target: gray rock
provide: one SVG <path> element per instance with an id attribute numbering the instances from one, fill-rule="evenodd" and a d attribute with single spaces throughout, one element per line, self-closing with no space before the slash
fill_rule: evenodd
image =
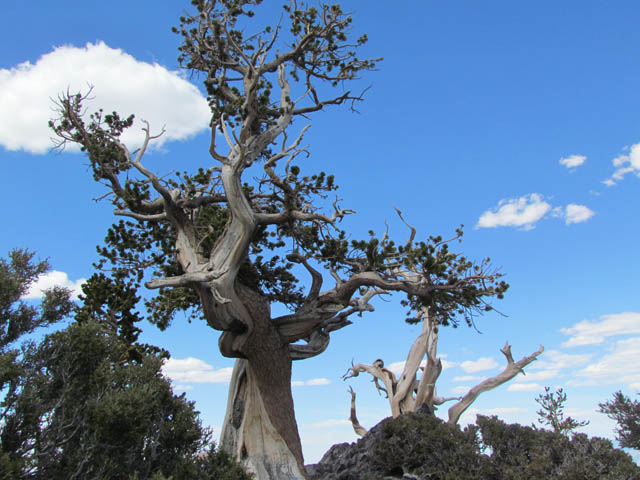
<path id="1" fill-rule="evenodd" d="M 392 418 L 387 418 L 374 427 L 363 437 L 353 443 L 342 443 L 332 446 L 324 455 L 318 464 L 306 465 L 308 480 L 385 480 L 418 479 L 419 477 L 401 471 L 395 472 L 387 472 L 383 475 L 373 470 L 372 456 L 376 446 L 382 439 L 382 431 L 386 422 L 394 421 Z"/>

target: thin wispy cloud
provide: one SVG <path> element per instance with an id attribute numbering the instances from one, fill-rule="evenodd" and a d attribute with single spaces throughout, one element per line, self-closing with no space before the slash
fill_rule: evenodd
<path id="1" fill-rule="evenodd" d="M 604 180 L 602 183 L 608 186 L 615 186 L 619 181 L 623 180 L 626 175 L 630 173 L 640 177 L 640 143 L 636 143 L 630 147 L 625 147 L 624 149 L 626 153 L 621 154 L 612 160 L 613 165 L 615 169 L 614 172 L 610 178 Z"/>
<path id="2" fill-rule="evenodd" d="M 560 371 L 557 369 L 548 369 L 546 370 L 536 371 L 532 373 L 528 372 L 529 371 L 524 372 L 524 375 L 517 375 L 514 379 L 515 382 L 523 383 L 537 381 L 546 380 L 550 379 L 555 378 L 560 375 Z"/>
<path id="3" fill-rule="evenodd" d="M 71 290 L 73 299 L 77 299 L 79 294 L 82 293 L 81 287 L 87 280 L 83 278 L 74 281 L 69 278 L 67 273 L 61 271 L 53 270 L 38 277 L 36 281 L 32 283 L 28 292 L 23 298 L 26 299 L 38 299 L 42 298 L 44 291 L 54 287 L 62 287 Z"/>
<path id="4" fill-rule="evenodd" d="M 561 345 L 565 347 L 572 347 L 601 344 L 609 337 L 628 334 L 640 334 L 640 313 L 634 312 L 621 312 L 623 313 L 603 315 L 598 321 L 591 321 L 585 320 L 577 323 L 573 326 L 568 328 L 562 328 L 561 332 L 570 338 Z"/>
<path id="5" fill-rule="evenodd" d="M 543 386 L 537 383 L 515 383 L 508 386 L 507 390 L 514 392 L 532 392 L 539 391 L 543 390 Z"/>
<path id="6" fill-rule="evenodd" d="M 604 355 L 598 360 L 592 363 L 575 373 L 575 378 L 566 383 L 569 385 L 574 386 L 620 385 L 626 385 L 630 388 L 637 387 L 640 383 L 640 370 L 634 367 L 640 364 L 640 337 L 631 338 L 617 341 L 612 347 L 610 352 Z"/>
<path id="7" fill-rule="evenodd" d="M 303 424 L 301 428 L 325 428 L 342 427 L 346 426 L 351 427 L 352 425 L 350 421 L 345 419 L 330 419 L 328 420 L 320 421 L 308 424 Z"/>
<path id="8" fill-rule="evenodd" d="M 583 155 L 575 155 L 575 154 L 567 157 L 561 158 L 559 161 L 560 164 L 566 167 L 571 171 L 575 171 L 575 169 L 585 163 L 587 157 Z"/>
<path id="9" fill-rule="evenodd" d="M 467 393 L 472 387 L 463 385 L 458 386 L 454 387 L 451 389 L 451 393 L 455 395 L 462 395 Z"/>
<path id="10" fill-rule="evenodd" d="M 475 376 L 471 376 L 467 375 L 469 376 L 458 376 L 453 378 L 451 382 L 462 382 L 475 381 L 479 382 L 485 379 L 487 377 Z"/>
<path id="11" fill-rule="evenodd" d="M 543 353 L 541 357 L 529 366 L 527 370 L 539 371 L 537 370 L 551 371 L 555 371 L 559 372 L 568 369 L 579 367 L 590 361 L 593 356 L 592 354 L 570 354 L 556 350 L 548 350 Z"/>
<path id="12" fill-rule="evenodd" d="M 328 385 L 332 382 L 329 379 L 325 378 L 313 378 L 315 379 L 311 379 L 304 381 L 293 381 L 292 380 L 291 385 L 295 387 L 304 386 L 319 386 Z"/>
<path id="13" fill-rule="evenodd" d="M 208 127 L 211 114 L 206 100 L 196 87 L 185 79 L 183 74 L 169 70 L 160 65 L 142 62 L 121 50 L 112 48 L 101 42 L 95 44 L 88 43 L 85 47 L 61 46 L 42 56 L 33 64 L 25 62 L 8 69 L 0 69 L 0 146 L 12 151 L 21 150 L 37 154 L 45 153 L 53 146 L 48 121 L 56 116 L 53 100 L 64 92 L 87 94 L 90 84 L 94 87 L 91 96 L 96 98 L 85 105 L 90 113 L 102 107 L 105 112 L 116 111 L 124 116 L 136 114 L 136 122 L 121 138 L 131 149 L 142 142 L 143 137 L 141 120 L 148 120 L 153 133 L 158 133 L 166 125 L 166 133 L 154 142 L 153 146 L 158 147 L 168 141 L 185 139 Z"/>
<path id="14" fill-rule="evenodd" d="M 493 369 L 499 367 L 498 362 L 492 357 L 482 357 L 474 361 L 466 361 L 461 363 L 460 366 L 465 372 L 469 373 L 473 373 L 481 371 Z"/>

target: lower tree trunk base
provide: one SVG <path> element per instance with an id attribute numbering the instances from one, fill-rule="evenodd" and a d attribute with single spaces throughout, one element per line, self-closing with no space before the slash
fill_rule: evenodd
<path id="1" fill-rule="evenodd" d="M 227 410 L 221 436 L 221 447 L 243 463 L 249 471 L 255 475 L 256 480 L 305 480 L 304 467 L 274 426 L 268 414 L 259 386 L 257 375 L 247 360 L 237 359 L 235 364 L 230 386 Z"/>

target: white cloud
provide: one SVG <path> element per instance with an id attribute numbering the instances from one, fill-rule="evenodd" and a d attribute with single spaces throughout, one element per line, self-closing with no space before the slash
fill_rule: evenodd
<path id="1" fill-rule="evenodd" d="M 87 103 L 89 112 L 102 108 L 107 112 L 117 111 L 124 116 L 136 114 L 136 123 L 122 138 L 132 148 L 143 140 L 140 120 L 147 120 L 150 124 L 152 131 L 157 133 L 166 125 L 166 133 L 153 143 L 156 148 L 168 141 L 184 139 L 206 128 L 210 118 L 210 110 L 205 99 L 194 85 L 188 82 L 180 73 L 168 70 L 162 66 L 139 61 L 132 56 L 119 49 L 114 49 L 101 42 L 96 44 L 89 43 L 83 48 L 68 46 L 58 47 L 38 59 L 35 64 L 25 62 L 10 69 L 0 69 L 0 145 L 9 150 L 23 150 L 33 153 L 46 153 L 52 146 L 52 133 L 46 124 L 54 116 L 52 99 L 57 99 L 63 91 L 87 93 L 89 84 L 95 86 L 92 95 L 96 99 Z"/>
<path id="2" fill-rule="evenodd" d="M 615 185 L 617 181 L 623 180 L 624 176 L 629 173 L 634 173 L 640 178 L 640 142 L 629 147 L 623 148 L 628 152 L 613 159 L 612 163 L 615 168 L 614 172 L 610 178 L 603 181 L 604 185 L 611 186 Z"/>
<path id="3" fill-rule="evenodd" d="M 606 354 L 596 362 L 590 364 L 575 374 L 579 378 L 567 382 L 568 385 L 577 386 L 594 386 L 606 384 L 614 384 L 616 385 L 625 384 L 629 386 L 640 384 L 640 372 L 636 366 L 640 364 L 640 336 L 628 339 L 616 341 L 611 353 Z"/>
<path id="4" fill-rule="evenodd" d="M 487 377 L 473 376 L 457 376 L 452 379 L 453 382 L 459 382 L 474 381 L 478 381 L 478 382 L 483 380 Z"/>
<path id="5" fill-rule="evenodd" d="M 406 362 L 405 361 L 402 361 L 398 362 L 394 362 L 388 365 L 385 365 L 385 369 L 386 368 L 391 371 L 397 376 L 401 375 L 404 368 Z"/>
<path id="6" fill-rule="evenodd" d="M 525 230 L 529 230 L 535 228 L 535 223 L 544 217 L 551 209 L 551 205 L 545 201 L 541 194 L 533 193 L 514 199 L 504 199 L 499 202 L 497 207 L 493 211 L 489 210 L 485 211 L 479 218 L 476 228 L 491 228 L 503 226 L 508 226 L 521 227 Z"/>
<path id="7" fill-rule="evenodd" d="M 575 168 L 582 165 L 586 160 L 586 156 L 580 155 L 574 155 L 576 154 L 559 159 L 559 163 L 571 170 L 575 170 Z"/>
<path id="8" fill-rule="evenodd" d="M 540 359 L 531 364 L 528 368 L 530 370 L 560 371 L 565 369 L 578 367 L 584 365 L 592 358 L 592 354 L 569 354 L 555 350 L 547 350 L 541 355 Z"/>
<path id="9" fill-rule="evenodd" d="M 546 380 L 557 377 L 559 374 L 559 369 L 550 369 L 548 370 L 544 370 L 538 371 L 531 373 L 526 373 L 523 375 L 517 375 L 514 379 L 514 381 L 522 383 L 527 382 L 543 380 Z"/>
<path id="10" fill-rule="evenodd" d="M 458 395 L 459 394 L 465 394 L 473 387 L 462 385 L 458 386 L 457 386 L 451 389 L 451 393 Z"/>
<path id="11" fill-rule="evenodd" d="M 448 361 L 441 358 L 442 368 L 444 370 L 446 370 L 455 367 L 459 365 L 459 363 L 455 362 Z"/>
<path id="12" fill-rule="evenodd" d="M 482 357 L 477 360 L 473 361 L 466 361 L 461 363 L 460 366 L 465 372 L 469 373 L 473 373 L 481 371 L 493 369 L 499 366 L 499 365 L 495 359 L 491 357 Z"/>
<path id="13" fill-rule="evenodd" d="M 67 274 L 64 272 L 53 270 L 38 277 L 36 281 L 31 285 L 29 290 L 23 298 L 26 299 L 38 299 L 42 298 L 44 291 L 54 287 L 62 287 L 72 290 L 72 299 L 78 299 L 78 294 L 82 293 L 81 287 L 86 281 L 86 279 L 82 278 L 75 281 L 70 280 Z"/>
<path id="14" fill-rule="evenodd" d="M 172 388 L 176 391 L 188 391 L 193 389 L 193 386 L 189 385 L 176 385 Z"/>
<path id="15" fill-rule="evenodd" d="M 315 378 L 310 380 L 302 381 L 293 381 L 292 380 L 291 385 L 295 387 L 302 386 L 321 386 L 330 384 L 331 382 L 329 379 L 325 378 Z"/>
<path id="16" fill-rule="evenodd" d="M 339 427 L 346 426 L 351 427 L 352 425 L 350 421 L 345 419 L 328 419 L 330 420 L 321 421 L 302 425 L 303 428 L 324 428 Z"/>
<path id="17" fill-rule="evenodd" d="M 325 378 L 314 378 L 316 379 L 311 379 L 306 381 L 305 384 L 309 386 L 316 386 L 327 385 L 331 383 L 329 379 Z"/>
<path id="18" fill-rule="evenodd" d="M 571 337 L 561 345 L 565 347 L 571 347 L 600 344 L 608 337 L 612 336 L 630 334 L 636 334 L 640 333 L 640 313 L 632 312 L 621 312 L 623 313 L 603 315 L 600 320 L 591 322 L 586 320 L 579 322 L 572 327 L 560 329 L 563 334 Z"/>
<path id="19" fill-rule="evenodd" d="M 233 369 L 232 367 L 227 367 L 216 370 L 214 367 L 200 359 L 192 357 L 188 357 L 183 359 L 170 358 L 165 363 L 162 369 L 164 375 L 168 377 L 175 382 L 188 383 L 227 383 L 230 381 Z"/>
<path id="20" fill-rule="evenodd" d="M 460 419 L 459 424 L 462 426 L 467 425 L 471 423 L 475 423 L 477 415 L 490 416 L 496 416 L 510 423 L 518 422 L 524 424 L 523 417 L 530 413 L 528 410 L 520 407 L 499 407 L 487 409 L 479 409 L 475 407 L 471 407 L 464 412 Z"/>
<path id="21" fill-rule="evenodd" d="M 587 207 L 582 205 L 572 204 L 568 204 L 565 209 L 565 223 L 568 225 L 574 223 L 580 223 L 586 221 L 592 217 L 596 213 Z"/>
<path id="22" fill-rule="evenodd" d="M 508 386 L 510 387 L 506 390 L 516 392 L 530 392 L 543 390 L 543 386 L 537 383 L 515 383 Z"/>

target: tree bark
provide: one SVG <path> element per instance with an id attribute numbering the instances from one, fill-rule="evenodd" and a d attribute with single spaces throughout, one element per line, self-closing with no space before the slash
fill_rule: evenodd
<path id="1" fill-rule="evenodd" d="M 260 480 L 284 480 L 305 479 L 305 474 L 302 450 L 295 415 L 291 386 L 292 361 L 288 346 L 271 322 L 268 315 L 256 319 L 256 313 L 261 309 L 252 304 L 248 309 L 254 318 L 253 328 L 243 345 L 247 359 L 236 359 L 230 386 L 226 413 L 221 435 L 221 447 L 244 463 L 247 468 Z"/>

